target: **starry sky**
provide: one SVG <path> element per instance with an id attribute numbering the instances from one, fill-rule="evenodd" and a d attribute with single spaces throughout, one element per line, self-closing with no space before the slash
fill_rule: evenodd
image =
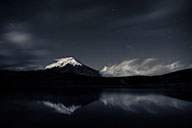
<path id="1" fill-rule="evenodd" d="M 0 69 L 24 69 L 28 70 L 41 68 L 50 63 L 55 59 L 72 56 L 87 65 L 96 69 L 101 69 L 106 65 L 113 65 L 121 62 L 125 60 L 136 59 L 144 60 L 148 58 L 154 58 L 158 59 L 158 63 L 169 63 L 179 61 L 185 65 L 192 65 L 192 1 L 190 0 L 0 0 Z"/>

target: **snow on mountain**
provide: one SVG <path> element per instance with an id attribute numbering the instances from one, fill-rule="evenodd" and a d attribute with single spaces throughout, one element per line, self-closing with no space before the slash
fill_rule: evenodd
<path id="1" fill-rule="evenodd" d="M 76 106 L 74 105 L 67 107 L 63 104 L 61 103 L 54 103 L 47 101 L 43 101 L 43 103 L 44 105 L 53 109 L 55 109 L 56 112 L 65 114 L 70 115 L 73 113 L 75 113 L 73 112 L 80 108 L 82 107 L 80 106 Z"/>
<path id="2" fill-rule="evenodd" d="M 67 65 L 68 64 L 72 65 L 73 66 L 78 66 L 76 65 L 81 66 L 83 65 L 80 63 L 72 57 L 68 57 L 66 58 L 56 59 L 57 62 L 51 64 L 46 66 L 45 69 L 49 69 L 57 67 L 61 68 Z"/>
<path id="3" fill-rule="evenodd" d="M 57 62 L 51 64 L 46 66 L 45 68 L 46 70 L 50 70 L 55 72 L 70 73 L 82 75 L 91 76 L 101 76 L 99 72 L 98 71 L 91 68 L 83 64 L 82 64 L 76 60 L 72 57 L 68 57 L 66 58 L 56 59 Z"/>

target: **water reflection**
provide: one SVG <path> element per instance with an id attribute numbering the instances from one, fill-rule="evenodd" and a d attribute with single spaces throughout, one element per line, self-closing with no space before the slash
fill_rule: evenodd
<path id="1" fill-rule="evenodd" d="M 56 112 L 65 114 L 70 115 L 75 111 L 81 107 L 81 105 L 72 105 L 68 107 L 67 108 L 64 104 L 60 103 L 54 103 L 47 101 L 42 101 L 42 103 L 46 106 L 55 110 Z"/>
<path id="2" fill-rule="evenodd" d="M 104 103 L 107 106 L 112 106 L 117 107 L 129 112 L 144 112 L 153 113 L 157 113 L 163 110 L 167 110 L 171 109 L 178 110 L 182 110 L 187 108 L 192 107 L 192 103 L 190 102 L 185 101 L 162 95 L 156 94 L 147 94 L 129 93 L 103 93 L 100 99 L 100 101 Z"/>
<path id="3" fill-rule="evenodd" d="M 80 110 L 84 108 L 86 105 L 89 109 L 89 106 L 96 106 L 101 103 L 105 106 L 102 107 L 108 107 L 108 106 L 116 108 L 129 112 L 139 113 L 146 112 L 151 114 L 155 114 L 163 112 L 176 111 L 181 111 L 189 109 L 187 108 L 192 108 L 192 104 L 191 102 L 172 97 L 160 93 L 142 92 L 131 92 L 126 90 L 124 91 L 120 91 L 116 90 L 115 92 L 111 91 L 102 91 L 102 93 L 96 92 L 87 94 L 81 93 L 77 95 L 71 95 L 63 96 L 59 95 L 49 96 L 49 98 L 41 98 L 41 101 L 40 101 L 42 105 L 47 107 L 51 111 L 67 115 L 69 115 L 73 114 L 76 110 Z"/>
<path id="4" fill-rule="evenodd" d="M 172 93 L 158 93 L 151 91 L 146 91 L 142 90 L 138 92 L 138 90 L 134 91 L 122 90 L 116 90 L 92 91 L 94 90 L 78 91 L 73 90 L 71 91 L 57 91 L 55 92 L 51 91 L 29 92 L 23 91 L 25 92 L 10 93 L 6 94 L 1 97 L 0 106 L 0 125 L 5 125 L 14 127 L 22 125 L 25 126 L 29 126 L 29 124 L 37 124 L 37 126 L 48 127 L 58 127 L 56 126 L 65 127 L 93 127 L 93 125 L 96 127 L 149 127 L 155 128 L 158 124 L 162 127 L 168 126 L 171 127 L 179 126 L 180 127 L 187 126 L 191 126 L 192 110 L 192 103 L 181 99 L 186 99 L 186 95 L 181 97 L 181 94 L 176 92 L 173 97 Z"/>

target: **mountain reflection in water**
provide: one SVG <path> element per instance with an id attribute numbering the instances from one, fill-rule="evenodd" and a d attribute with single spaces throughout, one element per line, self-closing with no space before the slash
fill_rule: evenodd
<path id="1" fill-rule="evenodd" d="M 9 127 L 16 126 L 28 126 L 39 125 L 45 127 L 54 127 L 58 126 L 67 127 L 72 127 L 76 126 L 83 127 L 125 127 L 123 126 L 130 127 L 155 127 L 159 126 L 163 127 L 168 126 L 173 127 L 177 127 L 192 126 L 191 122 L 192 116 L 192 102 L 189 100 L 182 100 L 186 98 L 180 97 L 180 93 L 176 92 L 163 93 L 151 90 L 109 90 L 95 91 L 93 90 L 75 91 L 71 91 L 45 92 L 26 92 L 10 93 L 6 93 L 1 97 L 0 108 L 0 125 L 4 125 Z"/>
<path id="2" fill-rule="evenodd" d="M 63 104 L 61 103 L 54 103 L 47 101 L 43 101 L 43 103 L 44 105 L 49 107 L 55 109 L 56 111 L 57 112 L 65 114 L 70 115 L 76 110 L 80 108 L 82 106 L 78 105 L 76 106 L 74 105 L 67 107 Z"/>

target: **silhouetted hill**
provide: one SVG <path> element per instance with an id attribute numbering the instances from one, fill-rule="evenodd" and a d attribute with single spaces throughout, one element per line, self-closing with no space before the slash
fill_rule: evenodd
<path id="1" fill-rule="evenodd" d="M 0 70 L 1 88 L 20 88 L 18 87 L 27 88 L 179 88 L 177 89 L 182 88 L 186 89 L 187 88 L 191 88 L 192 82 L 191 75 L 192 77 L 192 69 L 187 69 L 179 71 L 170 73 L 162 75 L 154 76 L 141 76 L 119 77 L 107 77 L 79 75 L 80 74 L 65 72 L 58 72 L 54 70 L 50 70 L 28 71 L 10 71 Z"/>

